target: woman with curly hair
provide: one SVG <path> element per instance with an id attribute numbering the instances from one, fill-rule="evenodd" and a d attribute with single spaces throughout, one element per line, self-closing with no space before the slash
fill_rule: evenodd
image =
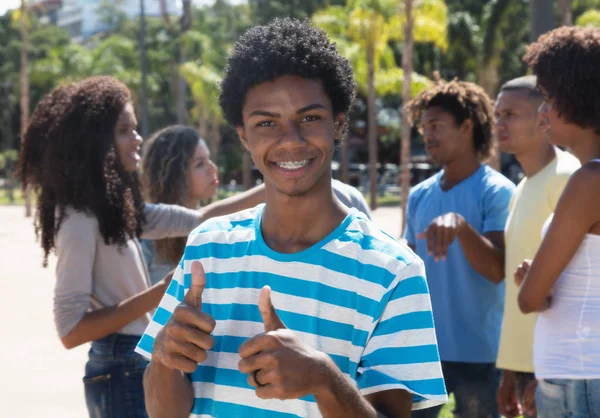
<path id="1" fill-rule="evenodd" d="M 141 378 L 148 363 L 133 350 L 149 321 L 149 314 L 157 305 L 169 281 L 169 276 L 151 286 L 138 238 L 159 238 L 185 236 L 204 219 L 243 208 L 248 206 L 223 205 L 198 211 L 179 206 L 144 204 L 137 172 L 142 141 L 136 130 L 136 121 L 130 92 L 125 85 L 111 77 L 94 77 L 57 88 L 43 99 L 35 109 L 25 135 L 19 166 L 19 176 L 24 186 L 31 185 L 36 193 L 37 203 L 35 225 L 44 253 L 43 262 L 46 266 L 49 253 L 54 251 L 57 257 L 54 313 L 57 330 L 63 345 L 69 349 L 88 342 L 92 342 L 84 380 L 86 400 L 90 417 L 146 416 Z M 259 199 L 246 201 L 246 205 L 256 204 L 263 198 L 260 192 Z"/>
<path id="2" fill-rule="evenodd" d="M 164 203 L 181 205 L 194 209 L 198 208 L 201 202 L 214 196 L 219 182 L 217 165 L 210 159 L 210 152 L 205 141 L 201 137 L 198 131 L 189 127 L 176 125 L 165 128 L 155 133 L 145 144 L 142 162 L 142 181 L 147 201 L 154 203 Z M 152 284 L 156 283 L 176 267 L 182 256 L 186 242 L 186 238 L 176 237 L 157 240 L 142 240 L 142 246 Z M 356 188 L 333 179 L 332 184 L 333 191 L 339 200 L 346 206 L 357 209 L 370 218 L 370 210 L 362 194 Z M 264 199 L 264 186 L 260 185 L 252 190 L 211 204 L 207 208 L 227 205 L 229 210 L 232 202 L 237 202 L 240 206 L 247 206 L 251 203 L 262 203 Z M 248 192 L 252 197 L 248 199 Z"/>
<path id="3" fill-rule="evenodd" d="M 514 275 L 519 284 L 524 278 L 518 300 L 523 313 L 540 312 L 536 325 L 534 344 L 534 365 L 538 385 L 536 395 L 537 410 L 540 417 L 600 417 L 600 99 L 600 73 L 597 66 L 600 61 L 600 28 L 562 27 L 542 36 L 530 46 L 524 59 L 537 77 L 537 83 L 545 98 L 542 109 L 550 125 L 549 132 L 552 143 L 568 148 L 583 164 L 572 176 L 561 196 L 554 213 L 546 222 L 543 241 L 532 263 L 524 262 Z"/>

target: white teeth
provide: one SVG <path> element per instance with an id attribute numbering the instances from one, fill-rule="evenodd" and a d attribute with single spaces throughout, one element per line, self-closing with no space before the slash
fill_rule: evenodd
<path id="1" fill-rule="evenodd" d="M 304 160 L 300 161 L 296 161 L 278 162 L 277 165 L 282 168 L 289 170 L 296 170 L 301 168 L 308 164 L 309 160 Z"/>

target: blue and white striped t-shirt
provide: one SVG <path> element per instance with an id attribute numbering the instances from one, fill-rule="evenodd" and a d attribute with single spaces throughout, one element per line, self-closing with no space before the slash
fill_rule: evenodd
<path id="1" fill-rule="evenodd" d="M 205 222 L 190 234 L 183 258 L 166 293 L 136 350 L 147 357 L 151 354 L 155 337 L 184 296 L 191 283 L 191 261 L 202 261 L 207 281 L 203 296 L 202 309 L 217 321 L 213 335 L 215 344 L 208 357 L 191 375 L 195 396 L 192 417 L 321 417 L 313 395 L 297 400 L 261 400 L 237 367 L 239 360 L 238 349 L 245 340 L 265 331 L 258 307 L 259 291 L 265 285 L 271 286 L 273 305 L 284 324 L 306 343 L 330 356 L 343 373 L 354 380 L 363 395 L 391 389 L 403 389 L 414 393 L 413 409 L 420 409 L 444 403 L 447 399 L 439 358 L 428 290 L 422 261 L 408 248 L 383 232 L 356 210 L 352 211 L 338 227 L 320 242 L 300 253 L 284 254 L 273 251 L 264 242 L 260 228 L 263 206 Z"/>

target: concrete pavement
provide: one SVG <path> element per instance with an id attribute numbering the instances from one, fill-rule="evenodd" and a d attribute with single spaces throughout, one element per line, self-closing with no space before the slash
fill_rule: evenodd
<path id="1" fill-rule="evenodd" d="M 52 303 L 54 280 L 55 258 L 51 256 L 48 268 L 42 268 L 41 261 L 42 252 L 36 240 L 31 218 L 24 218 L 24 208 L 19 206 L 0 206 L 0 325 L 0 371 L 3 377 L 0 381 L 0 416 L 7 418 L 24 418 L 35 416 L 50 418 L 82 418 L 87 416 L 81 380 L 83 376 L 88 344 L 69 351 L 62 346 L 57 336 L 53 322 Z M 400 208 L 379 208 L 373 214 L 375 221 L 392 236 L 398 237 L 400 229 Z"/>

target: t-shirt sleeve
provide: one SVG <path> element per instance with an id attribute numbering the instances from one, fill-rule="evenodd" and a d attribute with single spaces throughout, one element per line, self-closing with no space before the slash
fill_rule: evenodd
<path id="1" fill-rule="evenodd" d="M 93 283 L 92 273 L 96 254 L 96 239 L 99 232 L 96 219 L 88 215 L 68 209 L 66 215 L 59 228 L 56 239 L 56 253 L 57 257 L 56 272 L 56 279 L 54 295 L 54 320 L 60 338 L 64 337 L 78 324 L 89 309 Z"/>
<path id="2" fill-rule="evenodd" d="M 200 223 L 200 212 L 177 205 L 159 204 L 146 203 L 144 213 L 146 220 L 143 226 L 142 238 L 147 239 L 157 239 L 186 236 Z"/>
<path id="3" fill-rule="evenodd" d="M 484 193 L 483 206 L 483 233 L 494 231 L 504 231 L 509 212 L 509 205 L 515 189 L 515 185 L 508 184 L 508 180 L 506 184 L 498 184 L 491 187 Z"/>
<path id="4" fill-rule="evenodd" d="M 413 393 L 413 409 L 422 409 L 445 403 L 447 397 L 438 350 L 430 301 L 423 262 L 419 259 L 402 268 L 383 298 L 379 310 L 381 314 L 374 322 L 375 326 L 367 342 L 358 367 L 358 387 L 363 395 L 389 390 L 400 389 Z"/>
<path id="5" fill-rule="evenodd" d="M 409 245 L 416 246 L 416 234 L 414 222 L 414 216 L 412 215 L 414 202 L 414 196 L 410 192 L 406 208 L 405 219 L 405 225 L 404 238 Z"/>
<path id="6" fill-rule="evenodd" d="M 190 287 L 191 276 L 184 274 L 183 265 L 183 261 L 178 264 L 171 282 L 152 318 L 151 321 L 137 345 L 135 351 L 150 360 L 154 344 L 154 341 L 157 335 L 171 317 L 175 308 L 183 301 L 185 294 L 185 290 Z"/>
<path id="7" fill-rule="evenodd" d="M 552 178 L 551 185 L 548 190 L 549 194 L 549 204 L 552 211 L 554 211 L 563 192 L 571 176 L 571 173 L 560 173 Z"/>
<path id="8" fill-rule="evenodd" d="M 372 215 L 369 206 L 364 197 L 358 190 L 352 187 L 350 190 L 350 196 L 354 207 L 366 215 L 368 219 L 372 219 Z"/>

